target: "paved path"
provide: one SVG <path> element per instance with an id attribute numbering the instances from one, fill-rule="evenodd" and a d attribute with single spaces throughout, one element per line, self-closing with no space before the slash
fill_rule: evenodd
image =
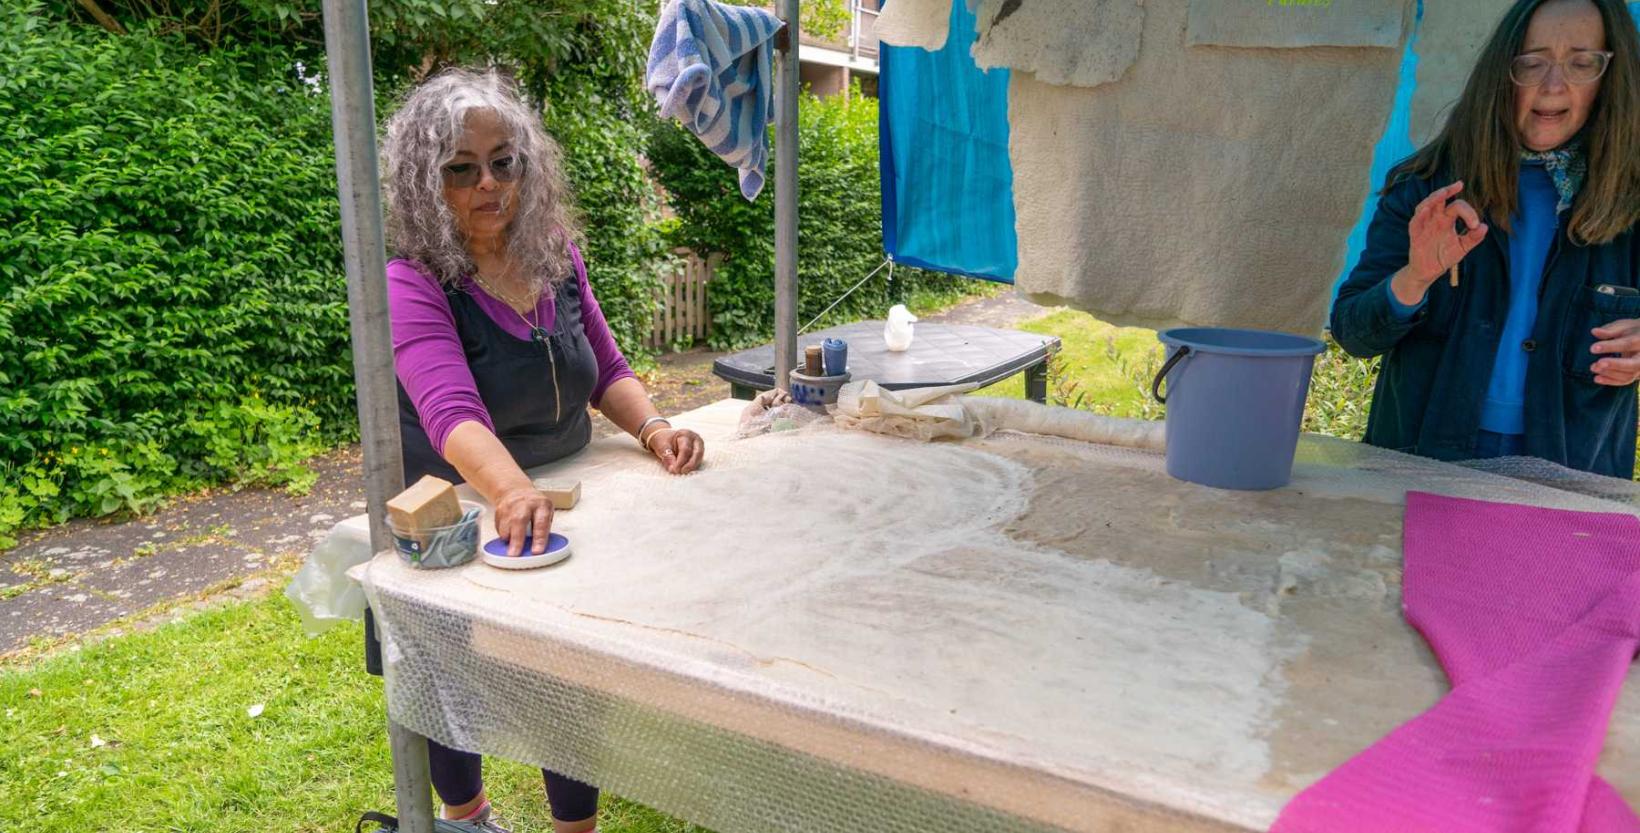
<path id="1" fill-rule="evenodd" d="M 349 446 L 312 460 L 320 479 L 308 496 L 295 497 L 274 489 L 214 490 L 178 500 L 151 516 L 120 522 L 78 520 L 24 537 L 17 547 L 0 554 L 0 657 L 29 645 L 32 640 L 71 637 L 170 600 L 191 596 L 271 568 L 297 564 L 337 520 L 365 511 L 359 447 Z M 720 354 L 700 350 L 663 356 L 649 390 L 662 413 L 677 413 L 726 397 L 729 386 L 711 375 L 711 364 Z M 1006 327 L 1046 312 L 1017 296 L 1009 294 L 966 302 L 927 320 Z M 595 431 L 600 437 L 616 431 L 608 421 L 595 417 Z"/>

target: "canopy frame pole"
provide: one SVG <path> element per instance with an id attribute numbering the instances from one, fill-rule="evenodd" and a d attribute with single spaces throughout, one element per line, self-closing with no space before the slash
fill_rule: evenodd
<path id="1" fill-rule="evenodd" d="M 404 483 L 385 271 L 385 249 L 376 140 L 372 70 L 366 0 L 323 0 L 324 23 L 351 334 L 372 550 L 377 553 L 391 546 L 385 515 L 385 500 L 403 489 Z M 388 727 L 400 829 L 406 833 L 434 833 L 426 739 L 389 719 Z"/>
<path id="2" fill-rule="evenodd" d="M 775 368 L 774 387 L 789 390 L 790 371 L 796 367 L 797 353 L 798 279 L 797 257 L 798 243 L 798 102 L 800 89 L 799 36 L 799 0 L 777 0 L 777 14 L 785 25 L 781 41 L 777 42 L 775 105 L 776 140 L 775 145 L 775 303 L 774 340 Z"/>

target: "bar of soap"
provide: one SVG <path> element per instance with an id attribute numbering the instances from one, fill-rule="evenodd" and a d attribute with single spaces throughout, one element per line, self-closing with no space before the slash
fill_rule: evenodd
<path id="1" fill-rule="evenodd" d="M 397 533 L 425 543 L 431 538 L 432 530 L 453 525 L 460 521 L 463 513 L 453 485 L 449 481 L 433 476 L 424 476 L 413 485 L 391 499 L 386 504 L 391 525 Z"/>
<path id="2" fill-rule="evenodd" d="M 580 497 L 581 484 L 579 480 L 569 484 L 541 479 L 533 482 L 537 490 L 549 498 L 555 510 L 568 510 L 574 508 Z"/>

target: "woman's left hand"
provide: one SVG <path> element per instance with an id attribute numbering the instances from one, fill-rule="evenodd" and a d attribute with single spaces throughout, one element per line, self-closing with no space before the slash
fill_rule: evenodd
<path id="1" fill-rule="evenodd" d="M 648 440 L 649 449 L 672 474 L 685 474 L 698 468 L 704 456 L 704 443 L 700 436 L 694 432 L 686 429 L 663 429 L 655 432 Z"/>
<path id="2" fill-rule="evenodd" d="M 1623 319 L 1592 330 L 1593 335 L 1601 340 L 1592 346 L 1593 353 L 1603 355 L 1591 368 L 1596 375 L 1595 381 L 1600 384 L 1621 387 L 1635 384 L 1640 378 L 1640 319 Z"/>

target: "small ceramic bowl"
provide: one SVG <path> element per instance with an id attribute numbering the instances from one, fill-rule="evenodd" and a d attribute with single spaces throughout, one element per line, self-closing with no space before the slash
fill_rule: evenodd
<path id="1" fill-rule="evenodd" d="M 850 374 L 846 372 L 830 376 L 810 376 L 794 369 L 790 374 L 790 384 L 789 391 L 796 404 L 816 406 L 836 403 L 841 386 L 850 380 Z"/>

